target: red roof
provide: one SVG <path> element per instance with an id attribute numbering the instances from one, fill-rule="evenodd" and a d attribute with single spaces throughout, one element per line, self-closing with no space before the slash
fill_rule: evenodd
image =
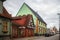
<path id="1" fill-rule="evenodd" d="M 20 24 L 21 26 L 26 26 L 28 24 L 29 18 L 30 17 L 28 14 L 27 16 L 22 16 L 22 17 L 20 17 L 20 19 L 17 19 L 17 18 L 13 20 L 12 20 L 13 22 Z M 29 16 L 29 17 L 28 17 Z M 19 18 L 19 17 L 18 17 Z"/>
<path id="2" fill-rule="evenodd" d="M 22 18 L 15 20 L 12 21 L 15 22 L 21 25 L 22 27 L 24 25 L 25 26 L 27 18 L 26 20 L 26 17 L 22 17 Z"/>
<path id="3" fill-rule="evenodd" d="M 10 15 L 4 7 L 3 8 L 3 13 L 0 14 L 0 16 L 8 18 L 11 18 L 11 13 Z"/>

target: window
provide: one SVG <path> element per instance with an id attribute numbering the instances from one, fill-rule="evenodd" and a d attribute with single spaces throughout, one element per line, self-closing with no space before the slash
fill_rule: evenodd
<path id="1" fill-rule="evenodd" d="M 45 23 L 44 26 L 45 28 Z"/>
<path id="2" fill-rule="evenodd" d="M 40 24 L 41 26 L 41 21 Z"/>
<path id="3" fill-rule="evenodd" d="M 44 22 L 43 25 L 44 27 Z"/>
<path id="4" fill-rule="evenodd" d="M 40 29 L 39 27 L 39 31 L 40 33 Z"/>
<path id="5" fill-rule="evenodd" d="M 1 19 L 0 21 L 0 25 L 2 23 Z"/>
<path id="6" fill-rule="evenodd" d="M 40 20 L 39 23 L 40 25 Z"/>
<path id="7" fill-rule="evenodd" d="M 42 26 L 42 21 L 41 24 Z"/>
<path id="8" fill-rule="evenodd" d="M 2 26 L 3 24 L 3 32 L 5 32 L 6 34 L 8 27 L 7 29 L 8 26 L 6 21 L 3 21 Z"/>
<path id="9" fill-rule="evenodd" d="M 46 24 L 43 25 L 46 27 Z"/>
<path id="10" fill-rule="evenodd" d="M 1 22 L 0 25 L 2 24 Z"/>

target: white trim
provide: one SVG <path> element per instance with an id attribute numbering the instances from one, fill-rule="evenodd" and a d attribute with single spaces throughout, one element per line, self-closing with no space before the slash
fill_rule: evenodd
<path id="1" fill-rule="evenodd" d="M 24 28 L 25 29 L 27 27 L 18 27 L 20 28 Z"/>

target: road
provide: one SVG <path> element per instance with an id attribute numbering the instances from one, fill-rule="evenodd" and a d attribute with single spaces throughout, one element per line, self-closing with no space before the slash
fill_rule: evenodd
<path id="1" fill-rule="evenodd" d="M 45 40 L 59 40 L 59 34 L 49 37 L 46 37 Z"/>
<path id="2" fill-rule="evenodd" d="M 12 39 L 15 40 L 59 40 L 59 34 L 56 34 L 56 35 L 48 37 L 41 36 L 33 37 L 24 38 Z"/>

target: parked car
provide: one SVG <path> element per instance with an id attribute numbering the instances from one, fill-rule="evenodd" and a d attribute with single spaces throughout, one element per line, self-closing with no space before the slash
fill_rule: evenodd
<path id="1" fill-rule="evenodd" d="M 53 36 L 54 34 L 54 32 L 50 32 L 50 36 Z"/>
<path id="2" fill-rule="evenodd" d="M 45 37 L 49 37 L 50 36 L 48 32 L 47 34 L 46 32 Z"/>
<path id="3" fill-rule="evenodd" d="M 46 37 L 53 36 L 54 34 L 55 33 L 49 30 L 51 29 L 48 29 L 45 34 Z"/>
<path id="4" fill-rule="evenodd" d="M 53 36 L 55 34 L 52 32 L 48 33 L 45 34 L 46 37 Z"/>

